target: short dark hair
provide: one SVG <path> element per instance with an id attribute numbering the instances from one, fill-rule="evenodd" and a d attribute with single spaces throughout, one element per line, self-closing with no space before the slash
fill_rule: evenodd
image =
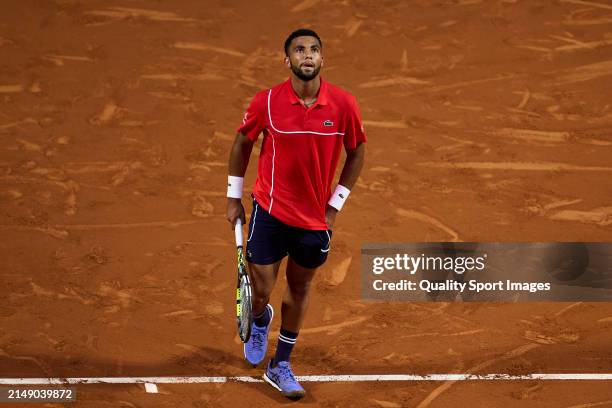
<path id="1" fill-rule="evenodd" d="M 288 56 L 289 54 L 289 48 L 291 43 L 294 38 L 304 36 L 308 36 L 313 37 L 317 39 L 322 49 L 323 45 L 320 38 L 316 32 L 310 29 L 300 28 L 300 29 L 293 31 L 287 38 L 284 45 L 285 54 Z"/>

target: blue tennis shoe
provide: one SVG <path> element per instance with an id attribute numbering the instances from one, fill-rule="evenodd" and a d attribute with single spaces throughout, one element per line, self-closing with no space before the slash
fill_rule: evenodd
<path id="1" fill-rule="evenodd" d="M 304 389 L 295 378 L 290 365 L 289 361 L 279 361 L 276 367 L 272 367 L 272 360 L 271 360 L 263 376 L 263 379 L 282 393 L 286 398 L 297 399 L 304 397 L 306 393 Z"/>
<path id="2" fill-rule="evenodd" d="M 249 340 L 244 345 L 244 356 L 247 361 L 254 366 L 256 366 L 263 361 L 266 355 L 268 343 L 268 335 L 272 320 L 274 315 L 274 311 L 272 306 L 269 303 L 266 307 L 270 317 L 268 324 L 262 328 L 258 326 L 253 322 Z"/>

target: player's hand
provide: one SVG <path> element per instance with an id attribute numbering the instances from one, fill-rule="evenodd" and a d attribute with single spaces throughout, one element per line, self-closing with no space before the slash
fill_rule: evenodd
<path id="1" fill-rule="evenodd" d="M 245 218 L 245 212 L 244 208 L 240 199 L 232 198 L 228 198 L 227 205 L 227 217 L 226 217 L 230 224 L 232 229 L 233 229 L 236 223 L 237 219 L 241 220 L 243 225 L 246 223 Z"/>
<path id="2" fill-rule="evenodd" d="M 333 229 L 333 228 L 335 221 L 336 216 L 338 212 L 338 210 L 333 207 L 327 204 L 326 208 L 326 212 L 325 216 L 327 225 L 329 230 Z"/>

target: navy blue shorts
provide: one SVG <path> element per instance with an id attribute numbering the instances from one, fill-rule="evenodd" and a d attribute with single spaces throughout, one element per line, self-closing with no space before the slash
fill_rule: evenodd
<path id="1" fill-rule="evenodd" d="M 254 264 L 263 265 L 273 264 L 288 255 L 300 266 L 312 269 L 320 266 L 326 261 L 330 248 L 332 230 L 309 230 L 288 226 L 272 216 L 253 199 L 253 209 L 250 220 L 247 238 L 247 261 Z"/>

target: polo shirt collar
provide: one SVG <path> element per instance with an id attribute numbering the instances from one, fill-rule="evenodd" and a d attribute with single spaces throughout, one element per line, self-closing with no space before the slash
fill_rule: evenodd
<path id="1" fill-rule="evenodd" d="M 328 105 L 328 86 L 326 81 L 319 75 L 320 81 L 320 87 L 317 99 L 314 105 Z M 289 101 L 292 104 L 300 104 L 300 100 L 292 86 L 290 77 L 286 82 L 287 86 Z"/>

